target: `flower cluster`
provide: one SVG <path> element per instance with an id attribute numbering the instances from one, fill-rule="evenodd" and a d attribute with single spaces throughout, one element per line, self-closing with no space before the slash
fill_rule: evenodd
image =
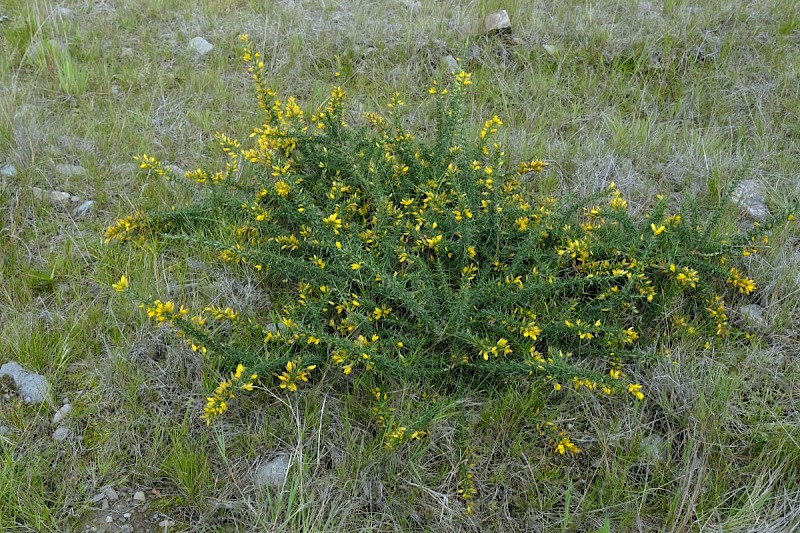
<path id="1" fill-rule="evenodd" d="M 235 398 L 237 391 L 252 391 L 259 376 L 254 373 L 248 376 L 244 375 L 245 367 L 240 363 L 230 377 L 221 381 L 210 396 L 206 398 L 206 404 L 204 410 L 204 414 L 200 417 L 209 425 L 213 419 L 227 411 L 229 402 Z"/>

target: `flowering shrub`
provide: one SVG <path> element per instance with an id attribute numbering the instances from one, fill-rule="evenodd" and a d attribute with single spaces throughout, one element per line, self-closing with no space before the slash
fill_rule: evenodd
<path id="1" fill-rule="evenodd" d="M 380 384 L 412 379 L 437 385 L 529 380 L 566 394 L 568 389 L 644 400 L 647 390 L 627 377 L 626 366 L 660 356 L 671 341 L 695 342 L 699 349 L 725 337 L 742 335 L 729 324 L 729 304 L 757 290 L 738 259 L 766 245 L 769 223 L 742 235 L 720 235 L 717 225 L 722 207 L 709 219 L 687 203 L 679 213 L 668 213 L 666 201 L 660 198 L 644 218 L 630 215 L 627 201 L 614 183 L 589 198 L 554 198 L 536 194 L 536 176 L 549 166 L 539 159 L 510 165 L 496 134 L 504 123 L 496 116 L 486 121 L 474 141 L 467 137 L 461 105 L 472 81 L 470 73 L 460 72 L 448 83 L 434 84 L 428 91 L 436 106 L 433 138 L 418 138 L 403 126 L 403 102 L 398 94 L 389 100 L 386 114 L 366 113 L 363 125 L 348 121 L 344 89 L 335 86 L 326 102 L 309 117 L 292 97 L 280 101 L 263 78 L 261 58 L 244 37 L 244 56 L 264 119 L 246 141 L 216 135 L 227 162 L 221 171 L 194 170 L 178 177 L 151 156 L 140 157 L 141 167 L 161 177 L 186 179 L 204 191 L 193 204 L 164 213 L 134 214 L 106 230 L 105 242 L 154 238 L 178 240 L 213 249 L 222 262 L 256 270 L 273 287 L 291 287 L 271 316 L 246 316 L 249 310 L 209 307 L 193 312 L 172 302 L 145 300 L 143 306 L 156 323 L 169 324 L 198 352 L 235 371 L 209 397 L 204 417 L 208 422 L 224 412 L 235 391 L 252 391 L 254 384 L 294 393 L 313 382 L 323 368 L 333 369 L 346 380 L 365 375 L 365 396 L 374 396 L 376 423 L 384 427 L 387 448 L 427 435 L 422 421 L 405 427 L 392 418 L 391 400 Z M 204 218 L 231 224 L 229 238 L 212 242 L 190 221 Z M 576 454 L 580 448 L 551 423 L 540 425 L 558 454 Z M 133 290 L 124 276 L 113 287 L 121 291 Z M 466 481 L 464 498 L 475 492 Z"/>

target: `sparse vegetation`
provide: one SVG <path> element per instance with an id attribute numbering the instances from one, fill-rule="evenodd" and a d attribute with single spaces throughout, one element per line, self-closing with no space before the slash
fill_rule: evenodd
<path id="1" fill-rule="evenodd" d="M 55 403 L 36 409 L 10 398 L 2 401 L 1 530 L 79 531 L 95 517 L 90 498 L 106 485 L 148 490 L 147 511 L 164 513 L 185 530 L 348 531 L 352 530 L 789 531 L 800 526 L 798 376 L 796 225 L 754 226 L 731 204 L 721 203 L 739 178 L 762 180 L 772 213 L 789 212 L 797 193 L 799 8 L 791 2 L 626 3 L 477 3 L 454 7 L 431 3 L 273 4 L 266 19 L 257 4 L 118 2 L 110 8 L 12 1 L 0 28 L 0 159 L 19 171 L 4 181 L 0 273 L 0 353 L 49 377 Z M 252 113 L 250 86 L 241 74 L 239 33 L 249 33 L 264 56 L 263 78 L 277 94 L 296 94 L 276 108 L 262 85 L 266 116 Z M 294 463 L 283 487 L 253 489 L 253 465 L 285 451 Z M 468 26 L 499 6 L 509 10 L 518 41 L 481 35 Z M 97 204 L 85 217 L 31 189 L 62 190 Z M 64 396 L 74 405 L 66 442 L 52 441 L 51 416 Z M 471 75 L 469 91 L 449 99 L 468 78 L 453 76 L 439 60 L 451 51 Z M 214 43 L 214 52 L 199 60 L 184 47 L 197 34 Z M 205 399 L 238 387 L 237 406 L 225 412 Z M 763 309 L 764 320 L 753 324 L 738 310 L 746 295 Z M 136 246 L 103 245 L 101 235 L 116 220 L 124 221 L 106 239 L 136 236 Z M 551 163 L 545 173 L 536 159 L 518 174 L 510 162 L 534 157 Z M 85 175 L 52 172 L 57 163 L 82 164 Z M 119 299 L 114 289 L 138 295 L 145 313 Z M 258 127 L 266 149 L 235 136 Z M 270 125 L 296 142 L 275 147 Z"/>

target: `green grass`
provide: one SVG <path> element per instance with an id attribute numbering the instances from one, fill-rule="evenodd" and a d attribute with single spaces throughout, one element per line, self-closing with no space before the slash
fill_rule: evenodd
<path id="1" fill-rule="evenodd" d="M 35 408 L 9 399 L 0 401 L 0 424 L 12 429 L 0 442 L 0 531 L 77 531 L 92 516 L 91 497 L 107 485 L 158 490 L 162 497 L 149 496 L 148 513 L 163 512 L 188 531 L 498 531 L 791 531 L 800 526 L 799 266 L 796 228 L 773 240 L 771 251 L 750 261 L 768 321 L 765 337 L 748 349 L 720 347 L 710 356 L 674 345 L 671 360 L 636 370 L 648 393 L 643 404 L 578 395 L 548 400 L 548 418 L 565 425 L 584 452 L 571 460 L 556 456 L 531 423 L 544 404 L 541 392 L 510 387 L 445 404 L 426 439 L 391 452 L 383 449 L 366 402 L 319 380 L 300 397 L 254 395 L 240 402 L 211 430 L 199 420 L 207 390 L 220 376 L 168 334 L 154 329 L 108 287 L 123 270 L 142 293 L 181 300 L 266 309 L 281 290 L 219 267 L 211 257 L 154 243 L 137 250 L 101 246 L 102 229 L 137 208 L 168 208 L 187 194 L 183 189 L 122 166 L 143 152 L 188 170 L 221 162 L 213 133 L 243 134 L 256 124 L 251 88 L 236 54 L 239 33 L 249 33 L 265 59 L 277 91 L 298 96 L 307 112 L 323 101 L 338 70 L 353 113 L 380 109 L 395 90 L 405 96 L 412 122 L 424 129 L 429 109 L 419 103 L 431 81 L 448 75 L 439 58 L 449 53 L 464 57 L 472 44 L 482 53 L 466 65 L 475 80 L 467 110 L 476 133 L 486 118 L 499 114 L 509 158 L 542 157 L 553 165 L 535 186 L 548 194 L 595 191 L 614 179 L 636 210 L 643 210 L 658 192 L 677 203 L 688 193 L 710 207 L 737 176 L 764 182 L 769 206 L 777 211 L 798 195 L 800 168 L 800 7 L 790 0 L 681 2 L 477 1 L 454 6 L 433 2 L 180 2 L 119 0 L 110 4 L 9 0 L 0 9 L 11 19 L 0 23 L 0 162 L 12 162 L 19 172 L 0 191 L 0 363 L 12 359 L 49 377 L 54 401 Z M 258 491 L 250 484 L 253 467 L 280 452 L 290 453 L 294 463 L 285 487 Z M 506 8 L 522 44 L 514 45 L 469 29 L 495 8 Z M 97 201 L 87 217 L 73 218 L 72 208 L 35 199 L 33 186 Z M 75 407 L 67 422 L 75 437 L 61 445 L 50 439 L 52 414 L 66 396 Z M 469 463 L 477 491 L 474 514 L 468 516 L 457 494 L 459 471 Z M 212 54 L 198 61 L 185 48 L 196 34 L 215 44 Z M 84 177 L 58 175 L 58 163 L 81 164 L 89 171 Z M 395 394 L 415 398 L 421 389 L 411 382 Z M 731 209 L 729 225 L 746 223 Z M 72 15 L 58 15 L 58 4 L 72 8 Z M 551 57 L 542 44 L 558 48 Z"/>

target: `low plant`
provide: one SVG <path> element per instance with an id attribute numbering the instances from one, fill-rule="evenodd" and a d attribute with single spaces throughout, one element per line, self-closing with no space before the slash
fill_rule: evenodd
<path id="1" fill-rule="evenodd" d="M 660 196 L 645 215 L 635 216 L 614 182 L 589 197 L 551 197 L 536 193 L 537 174 L 546 171 L 549 163 L 534 159 L 511 166 L 497 135 L 503 121 L 496 116 L 486 121 L 474 140 L 468 133 L 462 105 L 472 80 L 469 72 L 457 72 L 448 82 L 428 88 L 434 111 L 432 135 L 418 136 L 405 128 L 401 95 L 391 97 L 385 115 L 372 112 L 351 120 L 342 87 L 335 86 L 326 102 L 309 117 L 294 98 L 278 99 L 264 79 L 262 58 L 243 37 L 243 54 L 264 120 L 244 142 L 220 133 L 216 135 L 227 162 L 222 170 L 193 170 L 180 177 L 150 155 L 139 158 L 141 168 L 166 179 L 178 179 L 197 189 L 186 206 L 123 218 L 105 232 L 106 243 L 154 239 L 189 244 L 188 249 L 209 249 L 231 268 L 254 269 L 279 302 L 268 317 L 243 309 L 208 307 L 192 311 L 174 302 L 137 296 L 150 319 L 173 328 L 193 349 L 232 374 L 208 396 L 204 419 L 209 423 L 225 411 L 238 392 L 265 386 L 296 394 L 320 376 L 345 382 L 354 393 L 373 398 L 373 413 L 389 449 L 426 435 L 431 416 L 409 421 L 396 420 L 391 390 L 413 381 L 441 395 L 523 383 L 549 388 L 556 397 L 577 389 L 601 396 L 621 395 L 643 401 L 647 391 L 628 377 L 629 366 L 668 355 L 672 344 L 704 349 L 725 338 L 746 342 L 751 334 L 732 327 L 728 309 L 757 290 L 741 259 L 767 245 L 774 222 L 761 224 L 744 233 L 724 234 L 719 225 L 725 206 L 720 204 L 709 217 L 688 199 L 675 213 Z M 539 428 L 560 455 L 575 454 L 581 450 L 544 412 Z M 113 287 L 132 293 L 125 275 Z M 463 496 L 475 493 L 465 473 Z"/>

